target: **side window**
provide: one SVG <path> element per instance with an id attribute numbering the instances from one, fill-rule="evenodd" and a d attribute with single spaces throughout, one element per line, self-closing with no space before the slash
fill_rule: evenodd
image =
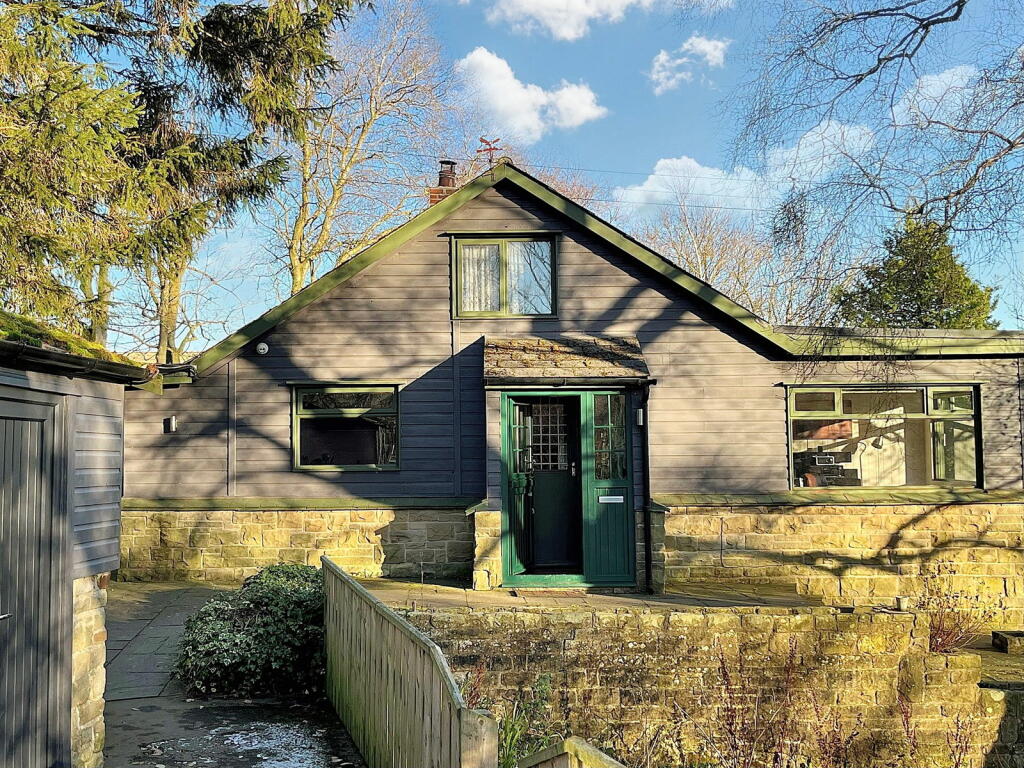
<path id="1" fill-rule="evenodd" d="M 947 486 L 977 486 L 981 448 L 978 437 L 975 387 L 969 386 L 897 386 L 891 387 L 850 386 L 821 388 L 800 387 L 789 390 L 790 440 L 794 487 L 858 487 L 869 488 Z"/>
<path id="2" fill-rule="evenodd" d="M 393 385 L 381 386 L 349 386 L 295 387 L 293 397 L 293 466 L 298 469 L 386 470 L 398 468 L 398 387 Z"/>
<path id="3" fill-rule="evenodd" d="M 555 278 L 554 245 L 551 239 L 538 240 L 526 239 L 472 240 L 459 239 L 456 244 L 456 261 L 457 299 L 456 314 L 461 317 L 512 317 L 549 316 L 555 313 Z"/>

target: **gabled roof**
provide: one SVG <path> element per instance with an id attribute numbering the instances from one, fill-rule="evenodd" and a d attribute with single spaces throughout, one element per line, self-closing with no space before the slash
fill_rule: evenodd
<path id="1" fill-rule="evenodd" d="M 784 356 L 857 357 L 910 356 L 980 356 L 1024 354 L 1024 333 L 952 332 L 940 336 L 909 330 L 863 332 L 850 329 L 801 329 L 775 327 L 704 282 L 560 193 L 503 159 L 491 170 L 483 173 L 441 202 L 429 207 L 308 286 L 198 356 L 192 361 L 201 375 L 255 339 L 375 263 L 389 255 L 416 236 L 501 182 L 511 183 L 525 193 L 553 208 L 584 229 L 670 281 L 683 291 L 753 335 Z"/>

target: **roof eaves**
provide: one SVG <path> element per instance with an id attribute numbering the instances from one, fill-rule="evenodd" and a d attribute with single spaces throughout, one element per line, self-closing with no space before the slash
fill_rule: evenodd
<path id="1" fill-rule="evenodd" d="M 94 379 L 129 385 L 145 383 L 151 378 L 147 370 L 143 367 L 44 348 L 29 344 L 0 340 L 0 359 L 6 364 L 20 364 L 63 375 Z"/>

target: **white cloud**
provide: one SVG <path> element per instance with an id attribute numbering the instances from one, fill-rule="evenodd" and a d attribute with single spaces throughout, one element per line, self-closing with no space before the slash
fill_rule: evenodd
<path id="1" fill-rule="evenodd" d="M 598 103 L 596 94 L 584 83 L 571 83 L 563 79 L 558 86 L 547 90 L 536 84 L 525 83 L 518 79 L 507 61 L 483 47 L 478 47 L 454 65 L 486 119 L 490 120 L 492 126 L 509 137 L 527 144 L 534 143 L 553 127 L 566 129 L 575 128 L 606 115 L 609 111 Z"/>
<path id="2" fill-rule="evenodd" d="M 690 68 L 691 60 L 687 57 L 676 57 L 665 50 L 661 50 L 653 59 L 648 75 L 652 82 L 654 93 L 659 95 L 676 88 L 684 82 L 692 82 L 694 75 Z"/>
<path id="3" fill-rule="evenodd" d="M 703 59 L 706 66 L 718 68 L 723 67 L 725 63 L 725 53 L 732 40 L 724 39 L 714 39 L 695 34 L 684 42 L 680 49 L 681 52 L 693 54 Z"/>
<path id="4" fill-rule="evenodd" d="M 555 39 L 569 41 L 580 39 L 588 33 L 592 22 L 616 23 L 621 21 L 631 8 L 648 9 L 657 4 L 661 4 L 663 0 L 495 0 L 487 12 L 487 20 L 493 24 L 507 23 L 515 30 L 522 32 L 532 32 L 538 29 L 544 30 Z"/>
<path id="5" fill-rule="evenodd" d="M 898 123 L 923 124 L 930 120 L 940 120 L 952 118 L 958 111 L 964 107 L 972 95 L 972 85 L 978 74 L 977 68 L 970 65 L 961 65 L 944 70 L 938 74 L 921 76 L 896 103 L 893 108 L 894 120 Z"/>
<path id="6" fill-rule="evenodd" d="M 653 213 L 659 204 L 674 204 L 684 199 L 697 206 L 710 206 L 730 210 L 740 215 L 745 211 L 755 212 L 771 206 L 783 191 L 822 179 L 843 164 L 843 157 L 861 154 L 870 149 L 874 138 L 872 132 L 864 126 L 827 121 L 802 135 L 792 146 L 780 148 L 770 154 L 767 167 L 763 174 L 743 166 L 728 170 L 703 165 L 693 158 L 686 156 L 658 160 L 651 174 L 639 184 L 617 188 L 614 192 L 616 199 L 636 204 L 640 215 Z"/>
<path id="7" fill-rule="evenodd" d="M 701 66 L 708 68 L 722 68 L 725 64 L 725 55 L 731 40 L 710 38 L 694 33 L 674 52 L 662 50 L 653 58 L 648 75 L 652 83 L 655 95 L 659 95 L 676 88 L 684 82 L 691 82 L 695 76 L 695 69 Z"/>
<path id="8" fill-rule="evenodd" d="M 759 207 L 761 177 L 754 170 L 741 166 L 731 171 L 703 165 L 691 157 L 681 156 L 674 158 L 665 158 L 657 161 L 651 174 L 640 184 L 617 188 L 614 193 L 616 198 L 623 201 L 638 204 L 640 208 L 675 202 L 682 198 L 689 200 L 698 205 L 713 205 L 731 208 L 751 209 Z"/>
<path id="9" fill-rule="evenodd" d="M 557 40 L 570 41 L 578 40 L 588 34 L 592 23 L 617 23 L 622 21 L 628 12 L 634 9 L 646 11 L 660 7 L 672 9 L 682 6 L 702 13 L 713 14 L 732 8 L 736 0 L 492 0 L 485 17 L 492 24 L 508 24 L 515 32 L 530 33 L 541 30 Z M 461 4 L 467 4 L 471 0 L 456 0 Z"/>

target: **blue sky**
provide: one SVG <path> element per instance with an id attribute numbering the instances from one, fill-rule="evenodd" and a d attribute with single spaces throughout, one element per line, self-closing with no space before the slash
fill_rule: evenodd
<path id="1" fill-rule="evenodd" d="M 723 30 L 725 17 L 698 16 L 684 20 L 668 3 L 633 4 L 610 2 L 608 6 L 625 6 L 618 21 L 598 17 L 587 24 L 586 33 L 575 39 L 556 38 L 556 34 L 574 34 L 579 22 L 548 26 L 525 11 L 544 3 L 473 0 L 463 3 L 448 0 L 435 3 L 436 29 L 450 59 L 459 61 L 481 46 L 508 63 L 518 80 L 552 91 L 563 82 L 588 85 L 606 114 L 568 130 L 553 126 L 533 147 L 541 155 L 559 158 L 558 163 L 588 168 L 649 172 L 660 158 L 688 155 L 707 165 L 725 165 L 730 137 L 729 118 L 722 102 L 740 79 L 742 68 L 734 64 L 734 53 L 749 47 L 738 24 Z M 654 58 L 663 50 L 673 54 L 693 35 L 729 41 L 723 66 L 709 66 L 697 55 L 678 54 L 678 58 L 690 58 L 693 62 L 679 70 L 691 72 L 694 80 L 680 83 L 676 89 L 656 95 L 648 75 Z M 520 24 L 493 18 L 495 7 L 524 6 Z M 610 174 L 601 181 L 618 184 L 635 182 L 638 177 Z"/>
<path id="2" fill-rule="evenodd" d="M 663 187 L 674 173 L 695 177 L 688 186 L 702 203 L 724 207 L 757 208 L 759 204 L 752 192 L 752 172 L 732 166 L 731 155 L 743 85 L 751 79 L 758 41 L 774 20 L 763 17 L 765 5 L 733 0 L 436 0 L 427 4 L 447 62 L 453 65 L 466 89 L 465 103 L 475 103 L 482 122 L 490 124 L 491 135 L 513 141 L 540 162 L 587 169 L 591 177 L 614 196 L 639 201 L 666 200 Z M 254 228 L 244 220 L 232 230 L 216 236 L 209 249 L 224 258 L 246 261 L 258 246 Z M 239 287 L 239 308 L 230 324 L 242 324 L 282 299 L 265 281 L 257 286 L 250 281 Z M 954 35 L 934 48 L 941 52 L 922 69 L 941 77 L 970 62 L 971 42 Z M 974 270 L 981 280 L 999 285 L 1006 263 L 978 258 Z M 1009 284 L 998 316 L 1004 328 L 1015 327 Z M 854 127 L 838 137 L 847 145 L 863 139 Z M 1006 246 L 1001 258 L 1020 258 L 1016 250 Z M 993 13 L 982 0 L 979 14 Z M 629 192 L 622 189 L 635 184 L 642 189 Z M 830 142 L 837 136 L 822 132 Z"/>

